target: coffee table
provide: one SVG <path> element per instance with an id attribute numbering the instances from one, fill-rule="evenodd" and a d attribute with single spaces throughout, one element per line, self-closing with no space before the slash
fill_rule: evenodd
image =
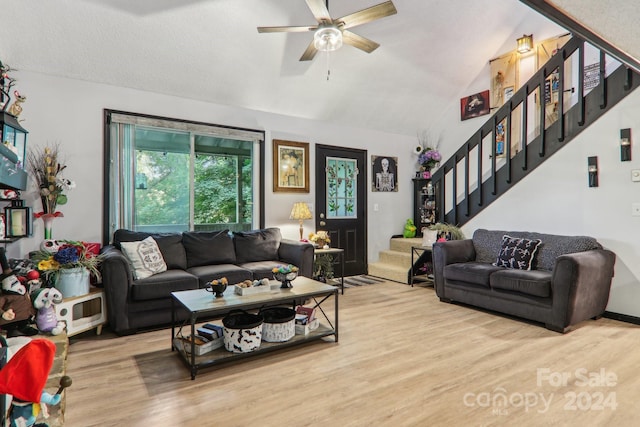
<path id="1" fill-rule="evenodd" d="M 255 356 L 263 353 L 301 344 L 320 339 L 327 336 L 334 336 L 334 340 L 338 343 L 338 302 L 339 288 L 304 277 L 298 277 L 292 283 L 294 287 L 286 289 L 280 289 L 280 282 L 270 281 L 271 288 L 270 292 L 242 296 L 235 294 L 234 286 L 228 287 L 221 298 L 214 297 L 212 293 L 202 289 L 176 292 L 172 292 L 172 313 L 171 346 L 172 351 L 177 350 L 191 371 L 191 380 L 195 379 L 198 369 L 234 360 Z M 262 342 L 258 350 L 247 353 L 232 353 L 222 347 L 201 355 L 196 355 L 195 344 L 192 339 L 190 351 L 181 350 L 176 347 L 174 341 L 177 337 L 177 329 L 180 325 L 176 322 L 178 310 L 184 310 L 189 313 L 187 321 L 190 325 L 191 337 L 195 334 L 195 326 L 199 319 L 212 319 L 221 318 L 234 309 L 253 310 L 276 305 L 289 305 L 295 309 L 295 305 L 308 300 L 313 300 L 318 316 L 322 315 L 320 326 L 306 335 L 296 335 L 288 341 L 279 343 Z M 321 305 L 332 297 L 334 298 L 334 310 L 333 323 Z"/>

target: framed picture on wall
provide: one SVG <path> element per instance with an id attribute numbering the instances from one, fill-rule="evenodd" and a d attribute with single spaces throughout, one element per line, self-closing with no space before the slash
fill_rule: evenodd
<path id="1" fill-rule="evenodd" d="M 309 193 L 309 143 L 280 140 L 273 139 L 273 192 L 294 192 Z"/>
<path id="2" fill-rule="evenodd" d="M 371 156 L 372 168 L 372 192 L 398 192 L 397 175 L 397 157 L 385 156 Z"/>
<path id="3" fill-rule="evenodd" d="M 461 120 L 465 120 L 476 117 L 489 114 L 490 110 L 489 94 L 489 90 L 485 90 L 485 91 L 474 94 L 461 99 L 460 103 L 461 105 Z"/>

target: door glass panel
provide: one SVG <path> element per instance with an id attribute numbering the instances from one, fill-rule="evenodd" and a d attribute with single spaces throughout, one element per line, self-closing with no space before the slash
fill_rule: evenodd
<path id="1" fill-rule="evenodd" d="M 357 176 L 358 174 L 357 161 L 353 159 L 331 157 L 327 157 L 326 162 L 326 193 L 327 207 L 326 205 L 327 218 L 334 219 L 348 218 L 351 219 L 357 217 Z"/>

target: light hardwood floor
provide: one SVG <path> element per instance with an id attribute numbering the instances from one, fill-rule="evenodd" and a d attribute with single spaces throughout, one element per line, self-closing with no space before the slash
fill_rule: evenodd
<path id="1" fill-rule="evenodd" d="M 637 408 L 640 397 L 640 327 L 608 319 L 585 322 L 565 336 L 533 324 L 461 306 L 438 302 L 433 289 L 389 282 L 346 290 L 340 298 L 340 341 L 317 342 L 201 371 L 193 382 L 179 357 L 169 350 L 170 330 L 148 332 L 121 338 L 106 331 L 99 338 L 89 333 L 71 339 L 67 371 L 74 383 L 67 391 L 66 425 L 71 427 L 110 426 L 468 426 L 498 425 L 513 426 L 638 426 L 640 418 Z M 553 382 L 564 376 L 566 381 Z"/>

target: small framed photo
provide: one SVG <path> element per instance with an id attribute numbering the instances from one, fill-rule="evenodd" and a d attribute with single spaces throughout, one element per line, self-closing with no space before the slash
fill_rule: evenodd
<path id="1" fill-rule="evenodd" d="M 398 192 L 397 171 L 397 163 L 398 165 L 397 157 L 385 156 L 371 156 L 372 168 L 372 179 L 373 177 L 372 188 L 372 192 Z"/>
<path id="2" fill-rule="evenodd" d="M 292 192 L 309 193 L 309 143 L 280 140 L 273 139 L 273 192 Z"/>
<path id="3" fill-rule="evenodd" d="M 490 110 L 489 93 L 489 89 L 460 99 L 461 109 L 461 120 L 465 120 L 476 117 L 489 114 Z"/>

